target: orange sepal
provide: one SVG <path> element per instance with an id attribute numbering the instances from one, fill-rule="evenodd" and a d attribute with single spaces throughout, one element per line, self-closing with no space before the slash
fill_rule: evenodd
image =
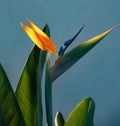
<path id="1" fill-rule="evenodd" d="M 31 27 L 31 28 L 22 23 L 20 23 L 22 27 L 30 38 L 41 50 L 45 50 L 50 52 L 51 53 L 55 53 L 56 54 L 57 53 L 57 49 L 55 45 L 51 39 L 40 29 L 29 19 L 27 19 Z"/>

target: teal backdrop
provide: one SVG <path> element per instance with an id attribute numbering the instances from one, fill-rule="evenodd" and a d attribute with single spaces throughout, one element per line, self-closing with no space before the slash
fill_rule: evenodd
<path id="1" fill-rule="evenodd" d="M 37 24 L 42 29 L 47 22 L 50 27 L 51 33 L 51 37 L 54 41 L 58 48 L 63 45 L 65 41 L 74 36 L 81 27 L 86 20 L 89 20 L 85 28 L 74 42 L 67 51 L 79 44 L 87 40 L 96 35 L 105 31 L 111 27 L 115 25 L 120 23 L 120 1 L 118 0 L 81 0 L 0 0 L 0 61 L 3 65 L 6 71 L 13 88 L 15 89 L 20 75 L 26 60 L 33 45 L 30 39 L 28 38 L 19 24 L 20 21 L 27 23 L 26 18 L 27 17 Z M 118 28 L 111 33 L 104 39 L 101 42 L 70 69 L 67 72 L 54 82 L 53 89 L 54 116 L 57 111 L 61 111 L 66 119 L 68 115 L 75 105 L 81 100 L 86 97 L 91 96 L 95 100 L 96 106 L 94 122 L 95 122 L 95 126 L 120 126 L 120 61 L 120 28 Z M 54 56 L 51 62 L 51 66 L 54 62 Z"/>

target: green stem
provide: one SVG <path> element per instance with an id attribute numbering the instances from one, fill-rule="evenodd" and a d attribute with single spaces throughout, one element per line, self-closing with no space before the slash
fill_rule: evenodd
<path id="1" fill-rule="evenodd" d="M 38 126 L 43 126 L 43 114 L 42 101 L 42 77 L 44 66 L 46 59 L 47 52 L 45 51 L 41 51 L 40 60 L 39 71 L 40 69 L 39 74 L 40 75 L 39 78 L 37 86 L 37 94 L 38 108 Z"/>
<path id="2" fill-rule="evenodd" d="M 53 120 L 52 105 L 52 81 L 50 73 L 50 59 L 49 54 L 46 61 L 46 74 L 45 78 L 46 76 L 45 81 L 45 96 L 46 110 L 46 114 L 48 126 L 53 126 Z"/>

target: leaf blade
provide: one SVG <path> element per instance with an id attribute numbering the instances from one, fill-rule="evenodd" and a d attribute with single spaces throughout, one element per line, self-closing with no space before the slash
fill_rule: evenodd
<path id="1" fill-rule="evenodd" d="M 22 112 L 23 113 L 26 124 L 26 126 L 36 126 L 37 123 L 40 126 L 42 126 L 43 120 L 42 103 L 42 92 L 41 87 L 42 77 L 43 69 L 46 58 L 46 56 L 47 52 L 45 51 L 40 50 L 35 44 L 30 53 L 27 61 L 25 65 L 20 79 L 15 93 L 19 104 Z M 50 33 L 48 25 L 46 25 L 43 29 L 44 32 L 50 36 Z"/>
<path id="2" fill-rule="evenodd" d="M 68 117 L 66 121 L 64 126 L 93 126 L 93 120 L 95 105 L 94 100 L 93 102 L 92 98 L 88 97 L 90 98 L 87 98 L 81 101 L 73 110 Z"/>
<path id="3" fill-rule="evenodd" d="M 10 83 L 4 70 L 1 64 L 0 65 L 0 100 L 1 114 L 5 115 L 4 116 L 3 119 L 5 118 L 4 122 L 3 120 L 1 120 L 5 123 L 3 124 L 8 124 L 10 126 L 15 126 L 13 125 L 21 126 L 25 126 L 24 120 L 21 112 L 17 102 L 13 91 Z"/>
<path id="4" fill-rule="evenodd" d="M 55 126 L 64 126 L 65 121 L 64 120 L 63 116 L 61 112 L 57 112 L 56 114 L 55 121 Z"/>
<path id="5" fill-rule="evenodd" d="M 40 53 L 40 49 L 35 45 L 32 50 L 26 63 L 22 73 L 19 81 L 18 84 L 15 94 L 21 110 L 23 114 L 26 125 L 27 126 L 35 126 L 37 121 L 36 119 L 37 117 L 37 85 L 38 73 L 39 59 Z"/>
<path id="6" fill-rule="evenodd" d="M 0 109 L 0 126 L 8 126 L 8 124 L 4 114 L 1 108 Z"/>

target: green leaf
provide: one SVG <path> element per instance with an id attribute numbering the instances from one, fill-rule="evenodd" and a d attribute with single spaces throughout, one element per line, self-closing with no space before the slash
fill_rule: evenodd
<path id="1" fill-rule="evenodd" d="M 70 114 L 66 121 L 64 126 L 93 126 L 94 124 L 93 125 L 93 120 L 95 105 L 94 100 L 93 102 L 92 98 L 88 97 L 90 98 L 87 98 L 81 101 L 73 110 Z"/>
<path id="2" fill-rule="evenodd" d="M 50 38 L 50 29 L 47 23 L 43 29 L 43 30 Z"/>
<path id="3" fill-rule="evenodd" d="M 0 110 L 0 126 L 8 126 L 8 124 L 4 114 L 3 113 L 1 107 Z"/>
<path id="4" fill-rule="evenodd" d="M 0 123 L 2 123 L 2 126 L 7 126 L 7 123 L 10 126 L 25 126 L 24 120 L 22 116 L 22 114 L 19 107 L 17 102 L 13 91 L 10 83 L 4 70 L 1 64 L 0 65 Z"/>
<path id="5" fill-rule="evenodd" d="M 36 126 L 37 118 L 37 91 L 38 75 L 39 62 L 40 54 L 40 49 L 35 45 L 32 50 L 26 63 L 23 71 L 18 84 L 17 87 L 16 92 L 15 92 L 17 100 L 23 115 L 26 125 L 27 126 Z"/>
<path id="6" fill-rule="evenodd" d="M 93 38 L 74 48 L 63 56 L 59 57 L 56 62 L 51 69 L 52 80 L 54 81 L 56 79 L 61 75 L 67 70 L 80 59 L 88 52 L 97 44 L 106 36 L 118 26 L 116 26 L 112 28 L 101 34 L 100 34 Z"/>
<path id="7" fill-rule="evenodd" d="M 48 126 L 53 126 L 53 121 L 52 106 L 52 81 L 50 71 L 50 55 L 48 55 L 46 61 L 46 67 L 45 82 L 45 97 L 46 111 L 47 120 Z"/>
<path id="8" fill-rule="evenodd" d="M 63 116 L 61 112 L 57 112 L 56 114 L 55 121 L 55 126 L 64 126 L 65 121 L 64 120 Z"/>
<path id="9" fill-rule="evenodd" d="M 16 90 L 15 94 L 21 110 L 23 114 L 26 125 L 27 126 L 36 126 L 38 123 L 38 126 L 42 126 L 43 120 L 42 103 L 42 96 L 41 85 L 43 69 L 46 58 L 47 51 L 42 51 L 35 45 L 32 50 L 29 56 L 22 73 Z M 48 25 L 46 25 L 43 30 L 43 31 L 49 35 L 49 29 Z"/>

